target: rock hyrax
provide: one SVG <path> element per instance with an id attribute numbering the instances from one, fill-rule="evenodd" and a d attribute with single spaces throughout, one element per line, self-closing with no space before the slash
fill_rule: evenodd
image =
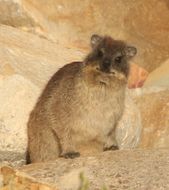
<path id="1" fill-rule="evenodd" d="M 103 151 L 104 150 L 108 150 L 117 146 L 115 134 L 116 125 L 123 113 L 125 96 L 125 92 L 129 70 L 129 65 L 128 61 L 135 55 L 137 51 L 135 47 L 126 45 L 126 42 L 115 40 L 108 36 L 93 35 L 91 38 L 91 45 L 92 49 L 83 62 L 74 62 L 66 65 L 54 74 L 46 86 L 30 116 L 28 123 L 28 151 L 31 162 L 37 162 L 53 160 L 61 156 L 67 158 L 73 158 L 82 155 L 88 155 Z"/>

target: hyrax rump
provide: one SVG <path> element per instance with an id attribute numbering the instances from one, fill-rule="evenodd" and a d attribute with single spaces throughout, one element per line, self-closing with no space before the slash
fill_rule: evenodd
<path id="1" fill-rule="evenodd" d="M 74 62 L 66 65 L 56 72 L 50 80 L 44 90 L 31 114 L 28 123 L 28 151 L 31 162 L 41 162 L 55 159 L 60 156 L 67 158 L 73 158 L 82 155 L 94 154 L 117 146 L 115 134 L 116 125 L 122 115 L 124 107 L 125 94 L 125 90 L 127 82 L 127 78 L 129 73 L 129 65 L 128 60 L 136 54 L 136 48 L 128 45 L 122 41 L 115 40 L 108 36 L 103 37 L 94 34 L 91 38 L 91 44 L 92 50 L 83 62 Z"/>

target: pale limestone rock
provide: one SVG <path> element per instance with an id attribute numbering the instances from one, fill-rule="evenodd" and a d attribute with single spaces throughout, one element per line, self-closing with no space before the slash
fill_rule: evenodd
<path id="1" fill-rule="evenodd" d="M 16 27 L 23 26 L 30 26 L 34 27 L 35 26 L 35 22 L 30 16 L 23 8 L 22 3 L 23 5 L 22 0 L 0 0 L 0 21 L 3 25 L 4 24 Z"/>
<path id="2" fill-rule="evenodd" d="M 88 47 L 88 40 L 92 33 L 108 34 L 117 39 L 122 39 L 134 44 L 138 49 L 138 55 L 135 59 L 138 64 L 144 67 L 149 71 L 153 70 L 169 57 L 168 49 L 169 43 L 168 31 L 169 29 L 168 23 L 169 21 L 168 0 L 156 0 L 150 1 L 144 0 L 140 1 L 126 0 L 109 0 L 104 3 L 100 0 L 86 1 L 85 2 L 78 0 L 74 1 L 48 0 L 47 4 L 45 0 L 37 1 L 33 0 L 0 0 L 0 23 L 16 27 L 21 29 L 38 35 L 54 42 L 63 44 L 65 47 L 76 48 L 86 51 Z"/>
<path id="3" fill-rule="evenodd" d="M 23 164 L 23 160 L 25 160 L 25 155 L 27 144 L 27 130 L 26 126 L 29 114 L 36 100 L 39 93 L 39 88 L 32 83 L 21 76 L 16 74 L 9 77 L 6 77 L 2 80 L 0 80 L 0 136 L 0 161 L 7 161 L 11 162 L 15 165 L 16 164 Z M 17 163 L 20 159 L 21 163 Z"/>
<path id="4" fill-rule="evenodd" d="M 23 0 L 0 0 L 0 23 L 3 24 L 13 26 L 29 32 L 38 34 L 38 35 L 43 37 L 43 28 L 38 20 L 39 19 L 34 18 L 33 13 L 32 15 L 31 10 L 27 10 L 28 7 L 29 9 L 29 5 L 26 9 L 26 7 L 23 1 Z"/>
<path id="5" fill-rule="evenodd" d="M 61 67 L 65 64 L 69 63 L 75 60 L 79 61 L 84 57 L 84 53 L 83 53 L 78 50 L 74 48 L 70 49 L 55 43 L 49 42 L 48 40 L 42 39 L 37 36 L 27 33 L 11 27 L 4 26 L 0 26 L 0 53 L 1 61 L 0 59 L 2 71 L 2 75 L 9 75 L 13 73 L 19 74 L 23 76 L 42 89 L 46 83 L 53 74 L 55 72 Z"/>
<path id="6" fill-rule="evenodd" d="M 158 148 L 169 147 L 169 89 L 149 87 L 150 88 L 144 88 L 142 91 L 142 95 L 136 97 L 136 103 L 140 111 L 142 120 L 142 125 L 143 127 L 141 140 L 140 145 L 139 147 L 146 148 Z"/>
<path id="7" fill-rule="evenodd" d="M 117 126 L 116 135 L 117 140 L 119 148 L 122 149 L 130 149 L 135 148 L 139 145 L 140 141 L 141 134 L 142 128 L 142 121 L 140 113 L 140 110 L 136 107 L 138 106 L 134 103 L 131 93 L 130 95 L 130 90 L 127 90 L 126 92 L 125 107 L 123 115 L 119 122 Z"/>
<path id="8" fill-rule="evenodd" d="M 169 59 L 166 61 L 159 67 L 152 72 L 151 73 L 148 77 L 144 85 L 144 87 L 148 87 L 146 88 L 150 87 L 155 86 L 166 88 L 169 88 Z"/>
<path id="9" fill-rule="evenodd" d="M 88 40 L 92 33 L 108 34 L 117 39 L 123 39 L 137 46 L 139 52 L 135 60 L 140 65 L 145 67 L 148 71 L 151 71 L 159 66 L 165 59 L 169 57 L 168 49 L 169 43 L 168 31 L 169 29 L 168 24 L 169 20 L 168 1 L 164 0 L 159 1 L 157 0 L 150 1 L 144 0 L 140 1 L 122 0 L 109 0 L 104 3 L 100 0 L 86 1 L 85 2 L 77 0 L 75 1 L 49 0 L 47 6 L 45 0 L 38 1 L 30 0 L 26 0 L 22 2 L 27 7 L 32 7 L 31 9 L 34 13 L 34 18 L 37 18 L 43 27 L 47 37 L 49 39 L 56 42 L 60 42 L 70 47 L 80 47 L 84 50 L 85 44 L 88 44 Z M 39 11 L 40 15 L 43 15 L 43 20 L 39 15 L 35 10 Z"/>

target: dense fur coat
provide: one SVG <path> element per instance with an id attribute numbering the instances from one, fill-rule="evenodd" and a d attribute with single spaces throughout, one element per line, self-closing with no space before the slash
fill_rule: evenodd
<path id="1" fill-rule="evenodd" d="M 116 125 L 122 115 L 124 107 L 125 91 L 129 69 L 128 60 L 136 54 L 136 48 L 126 45 L 124 42 L 115 40 L 108 36 L 102 37 L 94 34 L 91 38 L 92 51 L 83 62 L 76 62 L 68 64 L 55 73 L 48 83 L 31 114 L 28 123 L 28 150 L 31 162 L 36 162 L 53 160 L 60 156 L 67 158 L 73 158 L 80 155 L 91 155 L 106 150 L 117 147 L 115 133 Z"/>

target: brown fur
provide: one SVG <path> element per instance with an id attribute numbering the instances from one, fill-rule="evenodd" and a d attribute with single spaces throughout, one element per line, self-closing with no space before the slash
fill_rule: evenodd
<path id="1" fill-rule="evenodd" d="M 68 64 L 55 73 L 48 83 L 30 116 L 28 124 L 28 150 L 31 162 L 36 162 L 53 160 L 60 156 L 69 157 L 73 158 L 80 155 L 91 155 L 117 145 L 115 137 L 115 127 L 123 112 L 126 86 L 129 67 L 127 60 L 124 56 L 125 63 L 120 66 L 113 61 L 117 53 L 122 53 L 126 46 L 125 42 L 116 41 L 109 37 L 100 37 L 100 39 L 94 44 L 92 52 L 87 56 L 84 62 L 76 62 Z M 100 49 L 104 49 L 104 55 L 100 55 Z M 104 61 L 106 57 L 110 60 L 108 61 Z M 111 59 L 111 67 L 109 65 Z"/>

